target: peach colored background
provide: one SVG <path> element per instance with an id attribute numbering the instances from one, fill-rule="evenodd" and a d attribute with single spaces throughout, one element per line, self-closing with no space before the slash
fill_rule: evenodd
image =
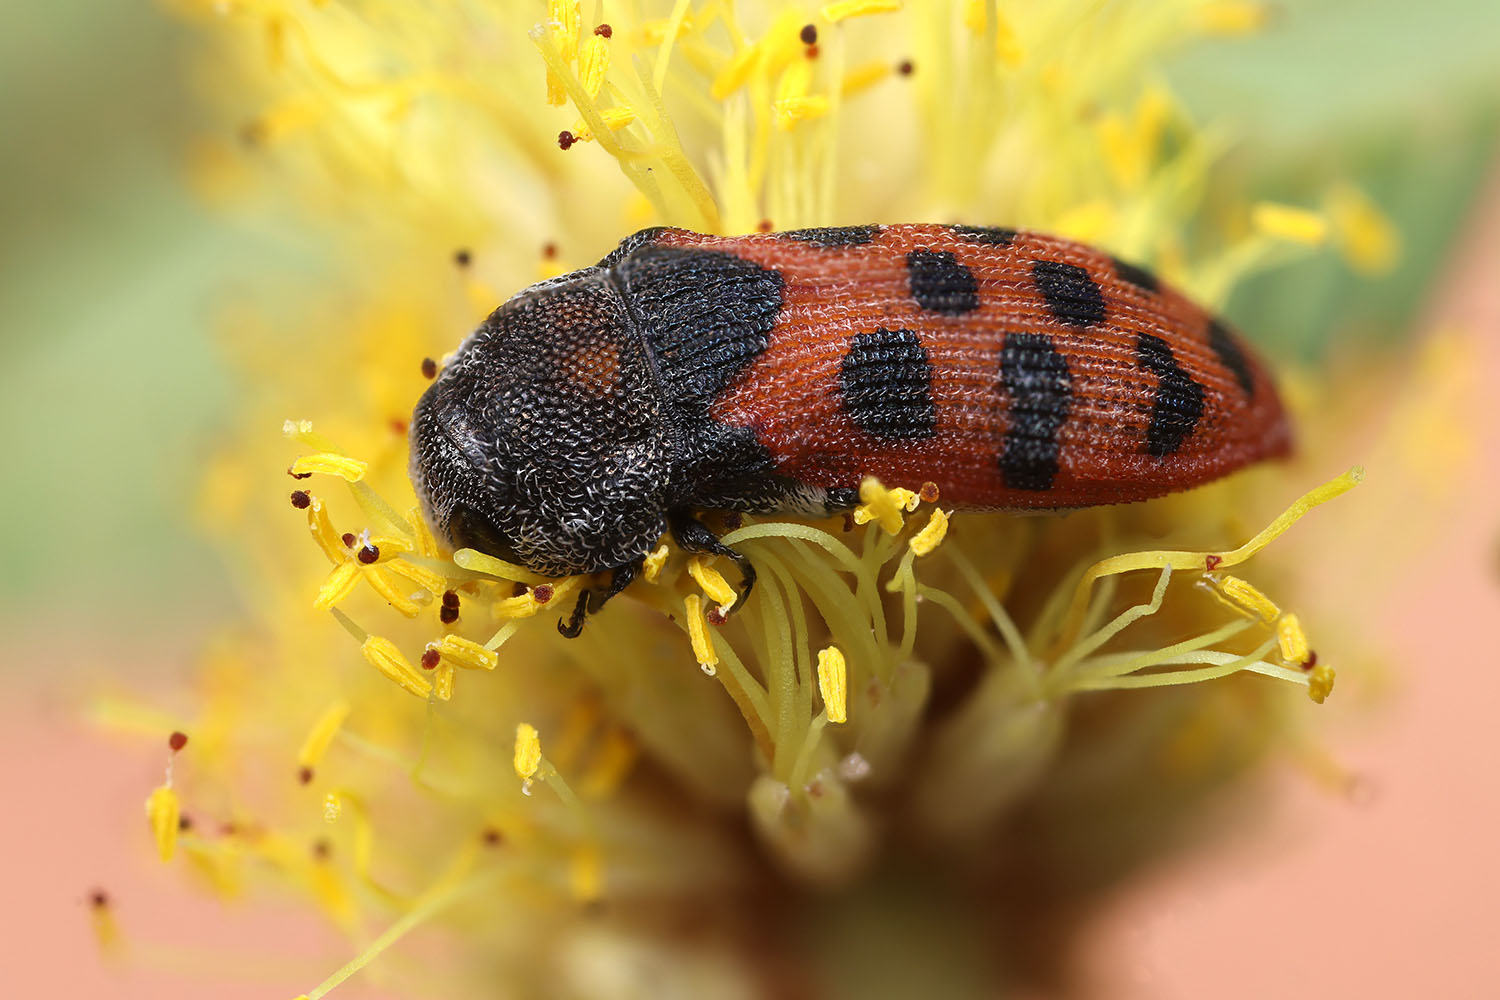
<path id="1" fill-rule="evenodd" d="M 1093 928 L 1081 976 L 1088 993 L 1103 998 L 1500 996 L 1500 853 L 1494 827 L 1500 820 L 1500 663 L 1493 624 L 1500 620 L 1500 391 L 1481 398 L 1479 454 L 1469 482 L 1440 516 L 1430 548 L 1398 578 L 1350 580 L 1348 597 L 1392 661 L 1394 681 L 1377 706 L 1360 705 L 1360 678 L 1344 674 L 1325 732 L 1332 755 L 1358 775 L 1365 793 L 1349 799 L 1326 792 L 1289 766 L 1280 769 L 1266 824 L 1239 841 L 1155 872 L 1106 905 Z M 0 828 L 0 865 L 7 900 L 0 908 L 0 997 L 289 999 L 347 958 L 347 945 L 306 910 L 263 904 L 220 907 L 153 863 L 140 813 L 144 792 L 159 780 L 165 752 L 128 750 L 83 728 L 54 696 L 21 690 L 0 708 L 0 786 L 7 794 L 7 816 Z M 1500 379 L 1500 188 L 1496 183 L 1426 327 L 1457 321 L 1475 334 L 1482 387 Z M 96 885 L 111 892 L 130 948 L 123 963 L 109 964 L 95 951 L 86 898 Z M 1410 510 L 1383 528 L 1397 536 L 1427 512 Z M 356 983 L 337 994 L 349 1000 L 379 996 Z M 193 953 L 171 956 L 164 947 L 179 941 Z"/>

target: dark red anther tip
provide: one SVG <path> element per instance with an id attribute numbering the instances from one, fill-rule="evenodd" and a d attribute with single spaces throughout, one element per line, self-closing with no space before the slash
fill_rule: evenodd
<path id="1" fill-rule="evenodd" d="M 380 555 L 378 547 L 372 544 L 367 543 L 358 550 L 357 557 L 360 562 L 367 565 L 375 563 L 379 559 Z"/>
<path id="2" fill-rule="evenodd" d="M 768 218 L 764 218 L 757 224 L 758 231 L 764 233 L 768 233 L 772 231 L 774 227 L 772 220 Z"/>
<path id="3" fill-rule="evenodd" d="M 727 616 L 716 606 L 711 606 L 705 613 L 705 617 L 709 624 L 716 626 L 722 626 L 728 621 Z"/>
<path id="4" fill-rule="evenodd" d="M 818 38 L 818 34 L 816 26 L 812 24 L 806 24 L 800 30 L 799 37 L 803 44 L 809 46 L 816 45 Z"/>
<path id="5" fill-rule="evenodd" d="M 462 268 L 467 268 L 472 262 L 472 254 L 470 250 L 466 248 L 460 248 L 455 251 L 453 255 L 453 260 L 456 265 Z"/>
<path id="6" fill-rule="evenodd" d="M 900 61 L 897 66 L 897 72 L 903 76 L 909 76 L 914 73 L 915 67 L 912 60 L 909 59 Z"/>
<path id="7" fill-rule="evenodd" d="M 440 622 L 446 625 L 452 624 L 457 621 L 459 614 L 459 608 L 444 605 L 439 611 L 439 616 Z"/>
<path id="8" fill-rule="evenodd" d="M 102 889 L 96 888 L 89 893 L 88 900 L 90 906 L 96 909 L 103 909 L 109 906 L 111 901 L 107 892 Z"/>
<path id="9" fill-rule="evenodd" d="M 547 604 L 552 598 L 554 594 L 554 588 L 548 584 L 540 584 L 534 588 L 533 595 L 538 604 Z"/>
<path id="10" fill-rule="evenodd" d="M 341 535 L 341 540 L 346 547 L 352 547 L 358 538 L 353 533 L 347 532 Z"/>
<path id="11" fill-rule="evenodd" d="M 492 847 L 498 846 L 504 842 L 504 837 L 502 832 L 498 828 L 492 827 L 486 827 L 480 836 L 485 846 Z"/>
<path id="12" fill-rule="evenodd" d="M 544 259 L 548 260 L 552 260 L 556 258 L 558 253 L 558 248 L 555 242 L 548 242 L 543 245 L 541 253 Z"/>
<path id="13" fill-rule="evenodd" d="M 447 590 L 442 594 L 441 602 L 443 607 L 459 608 L 460 604 L 460 599 L 457 593 L 452 590 Z"/>
<path id="14" fill-rule="evenodd" d="M 311 783 L 314 776 L 314 772 L 312 768 L 308 766 L 303 766 L 298 769 L 297 776 L 299 783 L 303 785 L 307 785 Z M 226 829 L 225 833 L 233 832 Z"/>
<path id="15" fill-rule="evenodd" d="M 423 652 L 420 661 L 422 668 L 429 670 L 435 669 L 441 659 L 441 655 L 439 651 L 435 649 L 428 649 Z"/>
<path id="16" fill-rule="evenodd" d="M 560 149 L 564 151 L 568 150 L 577 140 L 576 136 L 568 130 L 564 130 L 559 133 L 557 141 Z"/>
<path id="17" fill-rule="evenodd" d="M 438 367 L 436 361 L 429 357 L 425 357 L 421 363 L 421 372 L 425 378 L 432 379 L 436 377 L 438 371 Z"/>
<path id="18" fill-rule="evenodd" d="M 309 507 L 311 502 L 311 495 L 308 491 L 300 490 L 295 490 L 290 495 L 291 505 L 297 509 L 305 509 Z"/>
<path id="19" fill-rule="evenodd" d="M 608 39 L 612 37 L 612 27 L 606 23 L 602 23 L 594 28 L 593 33 L 603 38 Z"/>
<path id="20" fill-rule="evenodd" d="M 287 474 L 294 479 L 299 480 L 309 478 L 314 474 L 310 472 L 299 473 L 293 472 L 293 467 L 289 466 L 287 469 Z"/>
<path id="21" fill-rule="evenodd" d="M 1213 571 L 1221 564 L 1222 560 L 1221 556 L 1214 554 L 1210 554 L 1205 557 L 1205 566 L 1207 571 Z"/>
<path id="22" fill-rule="evenodd" d="M 938 486 L 934 483 L 929 481 L 923 483 L 919 489 L 918 496 L 923 502 L 931 504 L 937 502 L 940 496 L 940 492 Z"/>
<path id="23" fill-rule="evenodd" d="M 175 731 L 170 734 L 168 741 L 168 745 L 171 751 L 178 752 L 182 750 L 188 743 L 188 736 L 184 733 L 180 731 Z"/>

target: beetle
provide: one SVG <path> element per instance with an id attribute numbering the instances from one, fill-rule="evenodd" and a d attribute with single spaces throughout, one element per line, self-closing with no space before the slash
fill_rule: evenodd
<path id="1" fill-rule="evenodd" d="M 430 525 L 453 545 L 477 548 L 549 576 L 610 571 L 607 589 L 584 590 L 562 633 L 576 636 L 585 618 L 626 587 L 664 531 L 684 550 L 721 554 L 736 561 L 748 597 L 755 568 L 697 518 L 702 510 L 828 514 L 853 508 L 866 475 L 890 484 L 936 483 L 944 501 L 965 509 L 1062 509 L 1141 500 L 1188 488 L 1291 449 L 1290 423 L 1265 367 L 1231 328 L 1139 267 L 1073 241 L 1008 228 L 920 224 L 852 226 L 722 237 L 673 228 L 649 228 L 626 239 L 596 265 L 531 286 L 498 308 L 465 340 L 418 402 L 410 425 L 411 477 Z"/>

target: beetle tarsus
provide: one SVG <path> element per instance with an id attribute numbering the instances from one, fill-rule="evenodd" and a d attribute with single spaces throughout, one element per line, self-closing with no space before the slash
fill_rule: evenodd
<path id="1" fill-rule="evenodd" d="M 702 552 L 726 557 L 734 562 L 742 577 L 737 599 L 729 609 L 731 613 L 744 605 L 751 595 L 756 579 L 756 571 L 748 557 L 725 544 L 705 525 L 688 511 L 670 511 L 668 518 L 669 529 L 677 545 L 687 552 Z"/>
<path id="2" fill-rule="evenodd" d="M 591 591 L 584 589 L 580 593 L 572 613 L 567 621 L 559 619 L 557 623 L 557 627 L 560 634 L 568 638 L 576 638 L 581 634 L 582 628 L 588 612 L 588 607 Z"/>
<path id="3" fill-rule="evenodd" d="M 558 632 L 568 638 L 575 638 L 579 635 L 588 616 L 598 612 L 610 600 L 622 592 L 633 580 L 640 568 L 641 560 L 614 569 L 607 590 L 601 591 L 586 588 L 582 591 L 571 615 L 567 621 L 558 620 Z"/>

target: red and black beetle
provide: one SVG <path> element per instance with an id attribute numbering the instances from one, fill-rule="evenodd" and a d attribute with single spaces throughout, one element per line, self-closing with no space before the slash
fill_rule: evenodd
<path id="1" fill-rule="evenodd" d="M 1290 449 L 1287 417 L 1265 368 L 1224 324 L 1140 268 L 1079 244 L 1031 232 L 970 226 L 870 225 L 722 237 L 660 227 L 635 234 L 597 265 L 529 287 L 498 309 L 466 340 L 418 404 L 411 425 L 411 474 L 433 529 L 457 546 L 472 546 L 551 576 L 612 570 L 610 588 L 583 596 L 565 634 L 625 586 L 665 530 L 684 548 L 734 557 L 750 589 L 754 569 L 695 518 L 701 509 L 824 514 L 852 508 L 863 476 L 896 486 L 935 482 L 945 503 L 981 510 L 1068 508 L 1140 500 L 1187 488 Z"/>

